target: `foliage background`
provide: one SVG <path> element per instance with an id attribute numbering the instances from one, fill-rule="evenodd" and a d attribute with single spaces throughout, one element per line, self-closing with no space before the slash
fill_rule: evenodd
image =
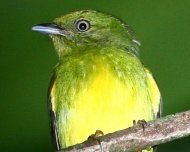
<path id="1" fill-rule="evenodd" d="M 49 38 L 31 31 L 31 25 L 38 23 L 49 22 L 54 18 L 74 10 L 89 9 L 101 10 L 118 16 L 132 26 L 137 36 L 141 43 L 141 57 L 143 61 L 151 70 L 156 78 L 163 96 L 164 104 L 164 115 L 170 114 L 190 109 L 190 41 L 190 0 L 185 0 L 181 1 L 177 0 L 164 0 L 154 1 L 146 0 L 142 1 L 138 0 L 98 0 L 94 1 L 84 0 L 34 0 L 30 1 L 24 0 L 16 0 L 12 1 L 2 1 L 0 7 L 0 70 L 0 99 L 0 151 L 7 152 L 13 151 L 26 152 L 49 152 L 53 151 L 49 131 L 49 124 L 48 120 L 46 98 L 48 85 L 53 67 L 57 63 L 57 58 L 52 44 Z M 190 151 L 189 143 L 190 137 L 159 146 L 158 152 L 165 152 L 169 151 L 178 152 L 182 151 L 186 152 Z"/>

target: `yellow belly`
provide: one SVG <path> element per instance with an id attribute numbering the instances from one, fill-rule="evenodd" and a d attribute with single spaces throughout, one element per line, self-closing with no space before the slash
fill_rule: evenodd
<path id="1" fill-rule="evenodd" d="M 73 145 L 77 143 L 80 143 L 87 139 L 89 135 L 93 134 L 97 130 L 101 130 L 105 134 L 113 132 L 117 130 L 123 129 L 133 125 L 133 120 L 139 120 L 143 119 L 145 120 L 149 120 L 153 119 L 152 109 L 148 93 L 146 89 L 135 82 L 129 80 L 124 82 L 117 76 L 112 73 L 109 68 L 103 67 L 99 67 L 98 73 L 96 70 L 96 76 L 93 77 L 87 84 L 76 96 L 74 100 L 74 104 L 70 110 L 69 119 L 68 130 L 67 132 L 66 145 Z"/>

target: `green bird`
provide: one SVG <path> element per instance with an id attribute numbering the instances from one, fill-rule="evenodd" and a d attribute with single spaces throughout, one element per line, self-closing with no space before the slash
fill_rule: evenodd
<path id="1" fill-rule="evenodd" d="M 91 10 L 85 10 L 68 13 L 69 14 L 56 18 L 52 23 L 40 24 L 33 26 L 33 30 L 48 35 L 52 40 L 59 58 L 59 63 L 55 66 L 49 89 L 49 97 L 48 101 L 49 109 L 49 113 L 51 124 L 51 131 L 55 145 L 57 150 L 85 141 L 89 136 L 97 130 L 101 130 L 106 134 L 129 127 L 133 125 L 133 120 L 142 120 L 149 121 L 158 118 L 161 114 L 161 96 L 159 90 L 155 81 L 148 69 L 143 65 L 139 59 L 138 54 L 139 43 L 134 37 L 128 25 L 119 19 L 105 13 Z"/>

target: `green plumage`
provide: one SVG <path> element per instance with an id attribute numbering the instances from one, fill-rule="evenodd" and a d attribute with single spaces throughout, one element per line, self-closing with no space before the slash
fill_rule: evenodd
<path id="1" fill-rule="evenodd" d="M 53 24 L 42 24 L 33 27 L 33 30 L 48 34 L 52 39 L 59 57 L 59 62 L 54 69 L 54 73 L 50 87 L 49 94 L 49 112 L 51 119 L 51 124 L 53 137 L 56 144 L 57 150 L 83 141 L 87 139 L 89 135 L 93 133 L 97 130 L 101 130 L 105 133 L 107 133 L 126 128 L 132 125 L 133 120 L 144 119 L 148 121 L 156 118 L 160 112 L 160 102 L 161 96 L 154 80 L 150 73 L 138 59 L 138 49 L 139 43 L 135 39 L 127 25 L 120 20 L 110 15 L 99 12 L 87 10 L 74 12 L 58 18 L 54 20 Z"/>

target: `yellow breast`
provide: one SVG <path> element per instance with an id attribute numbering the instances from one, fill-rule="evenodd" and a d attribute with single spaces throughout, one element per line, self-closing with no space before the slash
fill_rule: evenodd
<path id="1" fill-rule="evenodd" d="M 137 83 L 130 80 L 124 82 L 110 70 L 108 66 L 99 65 L 93 77 L 87 82 L 85 87 L 77 94 L 74 100 L 74 104 L 69 113 L 69 121 L 67 135 L 66 141 L 66 145 L 73 145 L 82 142 L 87 139 L 89 135 L 93 134 L 97 130 L 101 130 L 106 134 L 118 130 L 126 128 L 133 125 L 133 120 L 140 120 L 142 119 L 149 120 L 153 119 L 152 115 L 152 111 L 149 97 L 146 89 L 145 89 Z"/>

